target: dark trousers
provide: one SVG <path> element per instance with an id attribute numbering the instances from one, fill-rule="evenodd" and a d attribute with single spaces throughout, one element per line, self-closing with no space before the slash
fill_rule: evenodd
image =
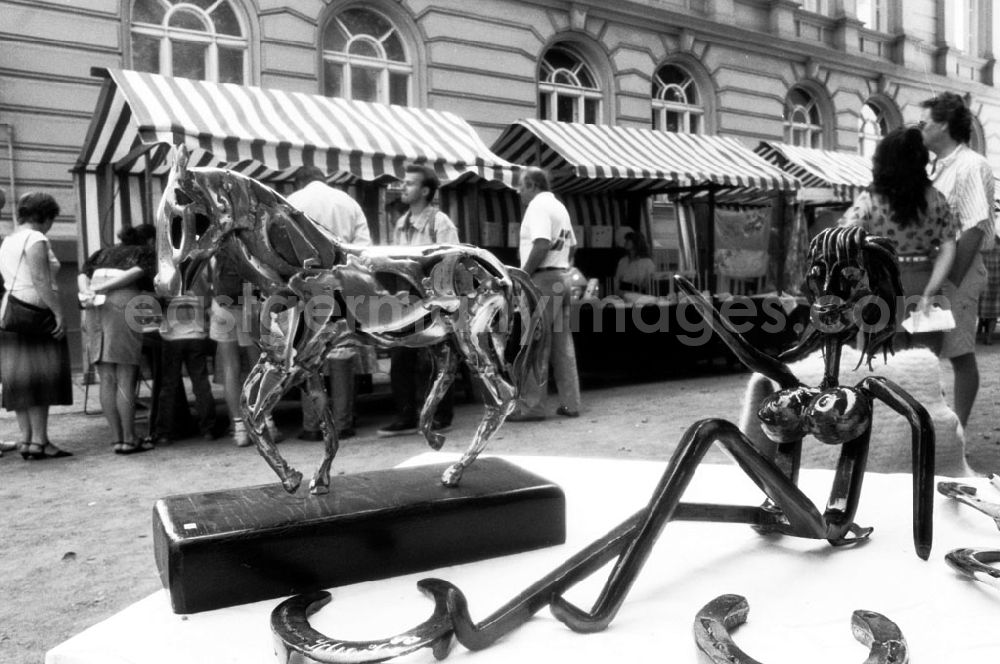
<path id="1" fill-rule="evenodd" d="M 191 419 L 182 379 L 182 366 L 187 370 L 192 386 L 198 431 L 203 434 L 212 434 L 215 423 L 215 406 L 207 369 L 208 341 L 203 339 L 186 339 L 182 340 L 163 340 L 162 345 L 162 372 L 156 423 L 154 429 L 156 436 L 178 437 L 183 435 L 184 425 Z"/>
<path id="2" fill-rule="evenodd" d="M 391 349 L 390 383 L 399 421 L 416 422 L 431 384 L 433 365 L 432 358 L 428 350 L 402 347 Z M 453 385 L 445 392 L 434 419 L 445 424 L 450 424 L 453 418 Z"/>

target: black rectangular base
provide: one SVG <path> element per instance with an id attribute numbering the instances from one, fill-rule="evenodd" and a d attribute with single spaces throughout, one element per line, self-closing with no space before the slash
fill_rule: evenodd
<path id="1" fill-rule="evenodd" d="M 466 470 L 459 488 L 441 486 L 440 477 L 448 463 L 384 470 L 334 477 L 329 495 L 315 496 L 304 490 L 290 496 L 277 484 L 167 497 L 156 501 L 153 512 L 154 550 L 157 567 L 175 613 L 191 613 L 509 554 L 565 542 L 565 496 L 558 486 L 500 458 L 483 458 Z"/>

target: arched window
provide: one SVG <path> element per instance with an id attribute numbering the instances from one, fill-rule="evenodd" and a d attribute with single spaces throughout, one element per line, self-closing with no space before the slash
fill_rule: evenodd
<path id="1" fill-rule="evenodd" d="M 570 47 L 563 45 L 552 46 L 545 54 L 539 66 L 538 76 L 539 84 L 539 117 L 543 119 L 594 124 L 601 122 L 603 94 L 591 67 Z"/>
<path id="2" fill-rule="evenodd" d="M 323 34 L 323 90 L 325 95 L 357 100 L 389 104 L 408 105 L 411 98 L 412 60 L 408 55 L 406 43 L 396 26 L 385 15 L 366 8 L 353 7 L 335 14 L 326 25 Z"/>
<path id="3" fill-rule="evenodd" d="M 804 89 L 796 87 L 791 90 L 786 98 L 784 118 L 785 134 L 785 142 L 802 147 L 823 148 L 823 128 L 820 110 L 815 99 Z"/>
<path id="4" fill-rule="evenodd" d="M 888 130 L 888 125 L 885 115 L 879 107 L 871 103 L 866 103 L 862 106 L 859 121 L 859 142 L 858 151 L 862 156 L 872 157 L 878 143 Z"/>
<path id="5" fill-rule="evenodd" d="M 653 129 L 682 133 L 701 134 L 704 130 L 704 110 L 701 105 L 701 98 L 695 81 L 687 71 L 675 65 L 665 65 L 659 69 L 653 77 L 652 90 L 652 125 Z"/>
<path id="6" fill-rule="evenodd" d="M 229 0 L 135 0 L 131 16 L 131 39 L 133 68 L 165 75 L 219 82 L 246 84 L 249 78 L 248 46 L 247 31 L 243 20 Z"/>

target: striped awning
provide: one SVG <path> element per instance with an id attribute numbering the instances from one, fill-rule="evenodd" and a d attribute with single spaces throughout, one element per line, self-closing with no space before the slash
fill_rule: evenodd
<path id="1" fill-rule="evenodd" d="M 835 152 L 795 146 L 781 143 L 761 142 L 755 152 L 800 180 L 804 188 L 829 190 L 827 196 L 829 200 L 848 202 L 853 201 L 857 194 L 871 183 L 872 176 L 870 159 L 855 153 Z"/>
<path id="2" fill-rule="evenodd" d="M 554 190 L 564 193 L 626 191 L 654 193 L 693 187 L 715 187 L 721 191 L 754 191 L 795 190 L 798 186 L 797 180 L 759 157 L 733 138 L 672 133 L 645 129 L 536 120 L 528 119 L 509 125 L 492 146 L 494 152 L 514 163 L 540 166 L 550 172 Z"/>
<path id="3" fill-rule="evenodd" d="M 368 103 L 280 90 L 206 82 L 134 71 L 97 69 L 94 74 L 108 77 L 75 170 L 88 172 L 111 164 L 116 172 L 143 172 L 147 167 L 145 155 L 152 154 L 154 173 L 166 170 L 164 147 L 183 143 L 190 149 L 193 164 L 223 166 L 272 183 L 290 178 L 300 165 L 316 165 L 329 174 L 331 181 L 403 179 L 405 166 L 413 162 L 432 164 L 445 185 L 474 177 L 501 186 L 512 186 L 516 167 L 493 154 L 468 123 L 450 112 Z"/>

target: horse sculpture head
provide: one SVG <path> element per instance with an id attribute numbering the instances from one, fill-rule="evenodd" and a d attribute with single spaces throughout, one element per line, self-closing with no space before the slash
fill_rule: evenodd
<path id="1" fill-rule="evenodd" d="M 221 251 L 240 255 L 244 278 L 265 291 L 272 292 L 286 284 L 289 277 L 305 267 L 328 267 L 342 260 L 339 240 L 307 218 L 275 191 L 251 178 L 229 170 L 209 167 L 189 167 L 189 155 L 183 145 L 175 149 L 175 161 L 156 213 L 158 269 L 155 288 L 162 297 L 178 296 L 189 290 L 194 280 L 209 258 Z"/>
<path id="2" fill-rule="evenodd" d="M 899 306 L 902 290 L 894 247 L 886 238 L 869 235 L 859 227 L 838 227 L 823 230 L 812 239 L 809 250 L 809 266 L 804 291 L 810 303 L 811 324 L 799 345 L 782 355 L 782 359 L 798 358 L 822 346 L 828 351 L 852 340 L 861 332 L 861 360 L 870 364 L 875 354 L 881 351 L 884 355 L 892 351 L 892 340 L 897 328 Z M 828 362 L 839 359 L 839 353 L 828 352 Z"/>

